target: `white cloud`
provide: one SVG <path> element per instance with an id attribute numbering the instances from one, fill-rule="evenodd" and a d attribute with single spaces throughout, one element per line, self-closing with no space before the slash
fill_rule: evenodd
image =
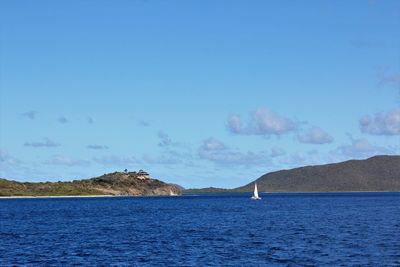
<path id="1" fill-rule="evenodd" d="M 236 114 L 232 115 L 228 118 L 228 128 L 231 132 L 236 134 L 240 134 L 242 130 L 242 125 L 240 116 Z"/>
<path id="2" fill-rule="evenodd" d="M 293 131 L 297 128 L 297 123 L 290 119 L 284 117 L 265 108 L 257 108 L 251 115 L 250 119 L 246 125 L 247 126 L 243 126 L 241 119 L 239 115 L 232 115 L 228 120 L 228 130 L 232 133 L 236 134 L 251 135 L 281 135 Z"/>
<path id="3" fill-rule="evenodd" d="M 204 151 L 221 151 L 226 149 L 226 148 L 225 144 L 218 140 L 214 138 L 211 137 L 207 139 L 203 142 L 202 149 Z"/>
<path id="4" fill-rule="evenodd" d="M 377 113 L 373 116 L 367 115 L 359 120 L 359 125 L 361 132 L 370 134 L 375 135 L 400 135 L 400 108 L 396 108 L 386 113 Z"/>
<path id="5" fill-rule="evenodd" d="M 312 144 L 323 144 L 332 143 L 334 139 L 327 133 L 321 129 L 317 127 L 313 126 L 315 127 L 310 128 L 306 133 L 302 135 L 298 135 L 298 138 L 299 142 L 303 143 Z"/>

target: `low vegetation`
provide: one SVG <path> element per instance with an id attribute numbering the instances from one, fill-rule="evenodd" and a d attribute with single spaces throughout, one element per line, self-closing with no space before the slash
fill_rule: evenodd
<path id="1" fill-rule="evenodd" d="M 147 173 L 138 171 L 140 172 L 115 172 L 91 179 L 79 180 L 75 180 L 71 182 L 44 182 L 34 183 L 13 181 L 0 178 L 0 196 L 70 196 L 75 195 L 79 196 L 100 195 L 132 195 L 136 196 L 145 195 L 173 195 L 181 193 L 181 188 L 149 177 Z"/>

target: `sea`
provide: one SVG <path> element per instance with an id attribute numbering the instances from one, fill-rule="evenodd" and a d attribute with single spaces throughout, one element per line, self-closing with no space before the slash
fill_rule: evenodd
<path id="1" fill-rule="evenodd" d="M 0 266 L 400 266 L 400 193 L 263 193 L 259 201 L 252 200 L 248 194 L 190 195 L 174 197 L 116 197 L 0 199 Z"/>

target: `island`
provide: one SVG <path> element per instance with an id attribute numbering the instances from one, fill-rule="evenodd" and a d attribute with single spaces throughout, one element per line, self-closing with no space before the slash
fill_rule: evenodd
<path id="1" fill-rule="evenodd" d="M 254 183 L 257 183 L 259 191 L 264 192 L 373 192 L 400 192 L 400 156 L 396 155 L 379 155 L 367 159 L 359 160 L 350 160 L 342 162 L 321 165 L 307 166 L 285 170 L 281 170 L 265 174 L 249 183 L 243 186 L 231 189 L 216 188 L 208 187 L 210 188 L 192 189 L 184 190 L 183 194 L 204 194 L 244 192 L 252 192 L 254 189 Z"/>
<path id="2" fill-rule="evenodd" d="M 151 178 L 149 174 L 143 170 L 130 172 L 126 170 L 123 172 L 116 172 L 105 174 L 96 178 L 69 181 L 49 182 L 19 182 L 0 178 L 0 197 L 23 196 L 96 196 L 102 195 L 115 196 L 167 196 L 180 195 L 183 189 L 176 185 L 166 183 L 156 179 Z"/>
<path id="3" fill-rule="evenodd" d="M 254 190 L 254 182 L 257 182 L 258 190 L 264 192 L 366 192 L 370 191 L 383 192 L 396 192 L 400 191 L 400 156 L 392 155 L 381 155 L 362 160 L 349 160 L 343 162 L 312 166 L 308 166 L 268 173 L 262 176 L 253 182 L 241 187 L 235 189 L 235 191 L 250 192 Z"/>
<path id="4" fill-rule="evenodd" d="M 131 172 L 126 171 L 109 173 L 95 178 L 60 182 L 19 182 L 0 178 L 0 197 L 21 196 L 96 196 L 100 195 L 115 196 L 172 196 L 184 194 L 200 194 L 207 193 L 218 194 L 229 193 L 252 192 L 257 182 L 259 192 L 366 192 L 370 191 L 383 192 L 400 192 L 400 156 L 394 155 L 381 155 L 362 160 L 349 160 L 343 162 L 311 166 L 307 166 L 286 170 L 281 170 L 268 173 L 243 186 L 231 189 L 219 188 L 214 187 L 186 189 L 178 185 L 167 183 L 151 178 L 149 174 L 142 170 Z"/>

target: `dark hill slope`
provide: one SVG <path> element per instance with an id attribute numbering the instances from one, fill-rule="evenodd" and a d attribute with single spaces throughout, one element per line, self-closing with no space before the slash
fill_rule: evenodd
<path id="1" fill-rule="evenodd" d="M 283 170 L 266 174 L 256 180 L 259 191 L 276 192 L 325 192 L 348 191 L 400 191 L 400 156 L 376 156 L 365 160 L 351 160 L 339 163 L 302 167 L 289 170 Z M 234 189 L 236 191 L 252 191 L 254 187 L 254 181 L 242 187 Z"/>

